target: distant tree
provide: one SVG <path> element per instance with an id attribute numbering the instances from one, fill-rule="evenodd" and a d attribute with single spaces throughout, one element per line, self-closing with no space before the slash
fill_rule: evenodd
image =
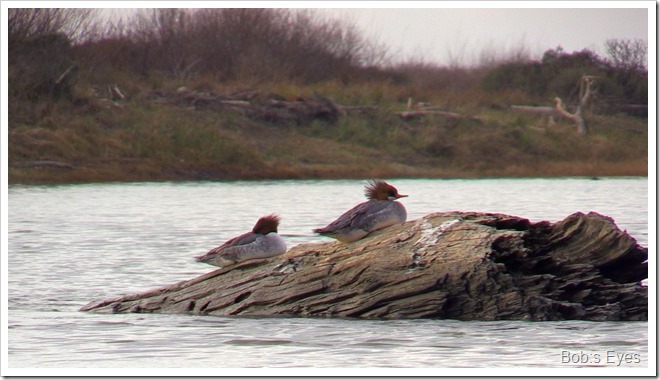
<path id="1" fill-rule="evenodd" d="M 9 93 L 14 99 L 21 98 L 34 100 L 50 96 L 70 95 L 70 86 L 59 79 L 73 64 L 71 57 L 71 40 L 69 35 L 81 36 L 84 29 L 84 24 L 91 12 L 80 12 L 68 9 L 39 9 L 9 8 L 8 12 L 9 72 Z"/>
<path id="2" fill-rule="evenodd" d="M 71 97 L 72 89 L 70 79 L 72 73 L 76 68 L 72 56 L 70 40 L 64 34 L 58 33 L 38 35 L 10 48 L 9 60 L 9 93 L 12 98 L 36 100 L 51 97 Z"/>
<path id="3" fill-rule="evenodd" d="M 647 66 L 647 54 L 648 46 L 647 42 L 641 39 L 608 39 L 605 43 L 605 50 L 615 68 L 638 71 L 644 71 Z"/>
<path id="4" fill-rule="evenodd" d="M 569 53 L 564 51 L 560 46 L 555 49 L 546 51 L 541 59 L 542 67 L 542 77 L 546 84 L 547 91 L 546 96 L 551 97 L 559 96 L 565 98 L 565 100 L 578 101 L 579 84 L 581 83 L 581 78 L 586 75 L 597 76 L 605 76 L 606 65 L 596 52 L 586 49 Z"/>
<path id="5" fill-rule="evenodd" d="M 148 9 L 136 14 L 131 35 L 138 45 L 142 47 L 145 57 L 142 61 L 156 70 L 162 70 L 179 79 L 183 79 L 188 76 L 198 60 L 193 52 L 195 43 L 192 34 L 192 11 L 184 9 L 165 8 L 163 9 Z M 144 62 L 145 59 L 150 59 L 151 62 Z"/>
<path id="6" fill-rule="evenodd" d="M 647 42 L 641 39 L 608 39 L 605 44 L 605 49 L 609 57 L 610 75 L 611 80 L 615 81 L 622 89 L 619 101 L 624 102 L 642 104 L 648 103 L 648 85 L 647 52 L 648 47 Z"/>
<path id="7" fill-rule="evenodd" d="M 511 90 L 515 89 L 523 91 L 533 96 L 538 97 L 546 95 L 547 82 L 543 77 L 542 72 L 543 66 L 537 62 L 519 62 L 517 63 L 504 63 L 493 68 L 486 74 L 482 82 L 482 87 L 486 90 L 493 92 L 499 91 L 504 89 Z"/>
<path id="8" fill-rule="evenodd" d="M 125 34 L 143 48 L 145 56 L 145 72 L 162 72 L 179 79 L 199 74 L 211 76 L 221 80 L 245 79 L 254 80 L 274 80 L 285 79 L 311 82 L 332 79 L 347 79 L 355 72 L 383 61 L 386 57 L 383 48 L 366 40 L 352 24 L 339 20 L 322 19 L 312 12 L 303 10 L 244 8 L 211 8 L 207 9 L 152 9 L 138 13 Z"/>
<path id="9" fill-rule="evenodd" d="M 72 40 L 78 41 L 86 39 L 94 36 L 97 30 L 95 17 L 98 13 L 97 9 L 59 8 L 9 8 L 7 24 L 8 28 L 8 41 L 10 46 L 15 45 L 27 40 L 35 38 L 42 35 L 63 34 Z"/>
<path id="10" fill-rule="evenodd" d="M 72 43 L 86 40 L 95 36 L 98 31 L 95 16 L 99 10 L 90 9 L 35 8 L 9 8 L 7 26 L 8 33 L 9 93 L 13 99 L 25 99 L 34 100 L 64 97 L 71 98 L 74 75 L 77 69 L 72 52 Z"/>

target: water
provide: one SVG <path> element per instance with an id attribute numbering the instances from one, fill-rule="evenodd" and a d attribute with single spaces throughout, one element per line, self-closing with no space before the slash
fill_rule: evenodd
<path id="1" fill-rule="evenodd" d="M 337 181 L 313 180 L 307 181 L 265 181 L 107 184 L 56 186 L 11 186 L 8 190 L 8 368 L 77 368 L 334 367 L 413 367 L 417 368 L 466 367 L 508 368 L 515 367 L 607 367 L 646 368 L 649 364 L 647 322 L 524 322 L 520 321 L 464 322 L 449 320 L 408 320 L 392 321 L 297 318 L 228 318 L 179 315 L 108 315 L 78 312 L 88 302 L 156 288 L 209 272 L 214 268 L 193 261 L 193 256 L 202 254 L 233 236 L 249 230 L 259 216 L 275 211 L 283 216 L 280 231 L 290 247 L 301 243 L 331 241 L 310 232 L 312 228 L 322 226 L 363 199 L 363 181 L 347 180 Z M 648 182 L 646 178 L 606 178 L 598 181 L 587 179 L 391 180 L 403 195 L 410 221 L 435 211 L 478 211 L 506 213 L 535 220 L 559 221 L 575 211 L 596 211 L 611 217 L 646 247 L 648 243 Z"/>

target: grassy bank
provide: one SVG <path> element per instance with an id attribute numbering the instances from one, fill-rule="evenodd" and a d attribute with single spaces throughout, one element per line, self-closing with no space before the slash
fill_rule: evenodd
<path id="1" fill-rule="evenodd" d="M 579 138 L 571 121 L 559 119 L 554 123 L 534 115 L 521 114 L 493 106 L 495 100 L 511 101 L 512 97 L 493 99 L 481 93 L 443 95 L 421 92 L 409 87 L 383 84 L 353 86 L 324 83 L 306 87 L 278 84 L 260 85 L 260 94 L 276 94 L 279 99 L 292 100 L 318 93 L 344 105 L 359 106 L 378 106 L 363 112 L 346 114 L 333 121 L 314 119 L 300 124 L 269 121 L 243 114 L 233 109 L 206 109 L 202 107 L 186 107 L 154 101 L 152 88 L 138 84 L 125 87 L 129 99 L 113 102 L 81 91 L 73 101 L 64 100 L 16 105 L 9 131 L 9 183 L 67 183 L 109 181 L 213 180 L 245 179 L 410 177 L 429 177 L 448 178 L 647 175 L 647 119 L 628 116 L 586 114 L 591 134 Z M 465 116 L 459 120 L 431 114 L 407 122 L 395 113 L 405 110 L 409 95 Z M 198 84 L 192 89 L 226 95 L 239 90 L 239 86 Z M 159 86 L 158 93 L 176 94 L 176 84 Z"/>
<path id="2" fill-rule="evenodd" d="M 587 49 L 570 53 L 557 46 L 536 58 L 513 52 L 510 57 L 495 53 L 480 66 L 443 66 L 422 61 L 393 62 L 394 54 L 365 38 L 353 24 L 318 16 L 313 10 L 263 9 L 146 9 L 118 22 L 102 21 L 92 9 L 43 9 L 17 8 L 8 11 L 8 134 L 10 183 L 63 183 L 104 181 L 218 180 L 267 178 L 480 177 L 602 176 L 647 174 L 648 128 L 645 114 L 648 101 L 648 78 L 645 41 L 608 40 L 608 58 Z M 590 100 L 584 115 L 591 132 L 581 138 L 570 120 L 555 120 L 511 111 L 510 105 L 552 106 L 554 97 L 560 97 L 571 113 L 581 98 Z M 409 98 L 445 112 L 404 119 L 396 113 L 407 110 Z"/>

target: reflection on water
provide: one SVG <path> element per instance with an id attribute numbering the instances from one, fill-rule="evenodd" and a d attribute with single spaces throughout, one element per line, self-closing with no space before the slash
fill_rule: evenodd
<path id="1" fill-rule="evenodd" d="M 193 256 L 202 254 L 231 237 L 251 229 L 258 216 L 275 211 L 283 216 L 280 230 L 289 247 L 306 242 L 331 241 L 311 233 L 363 199 L 363 181 L 283 181 L 110 184 L 38 187 L 13 185 L 9 190 L 9 367 L 437 367 L 510 367 L 615 366 L 607 361 L 608 353 L 638 353 L 639 362 L 619 364 L 632 367 L 647 366 L 647 322 L 605 323 L 573 322 L 532 323 L 515 321 L 465 322 L 442 320 L 377 321 L 331 319 L 227 318 L 169 315 L 103 315 L 77 312 L 87 302 L 163 286 L 211 271 L 210 267 L 193 261 Z M 480 211 L 506 213 L 531 219 L 557 221 L 576 211 L 596 211 L 611 217 L 645 246 L 648 241 L 647 178 L 604 179 L 599 181 L 583 179 L 473 180 L 391 180 L 408 198 L 402 199 L 412 220 L 436 211 Z M 562 363 L 579 351 L 592 355 L 587 363 Z"/>

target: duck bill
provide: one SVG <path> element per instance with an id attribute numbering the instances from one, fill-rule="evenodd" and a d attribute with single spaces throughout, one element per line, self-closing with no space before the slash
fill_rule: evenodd
<path id="1" fill-rule="evenodd" d="M 399 198 L 408 197 L 408 195 L 397 194 L 396 198 L 398 199 Z"/>

